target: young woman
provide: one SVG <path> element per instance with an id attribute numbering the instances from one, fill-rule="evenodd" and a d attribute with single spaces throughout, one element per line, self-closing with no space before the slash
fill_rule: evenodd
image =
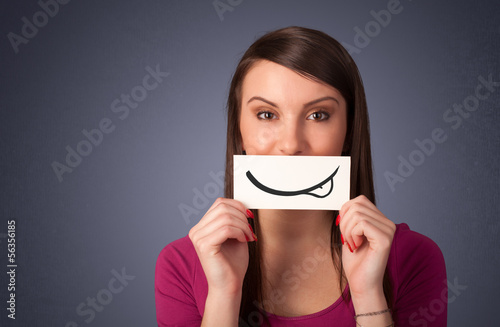
<path id="1" fill-rule="evenodd" d="M 445 265 L 441 251 L 432 240 L 409 229 L 406 224 L 396 225 L 375 207 L 368 116 L 363 85 L 356 65 L 345 49 L 335 40 L 320 31 L 297 27 L 290 27 L 268 33 L 256 41 L 244 54 L 233 76 L 228 99 L 228 119 L 225 187 L 225 198 L 218 198 L 188 235 L 166 246 L 159 256 L 156 268 L 155 287 L 158 325 L 163 326 L 387 326 L 446 326 L 447 292 Z M 319 210 L 249 210 L 241 203 L 233 199 L 233 154 L 273 155 L 351 156 L 351 200 L 345 203 L 339 212 Z"/>

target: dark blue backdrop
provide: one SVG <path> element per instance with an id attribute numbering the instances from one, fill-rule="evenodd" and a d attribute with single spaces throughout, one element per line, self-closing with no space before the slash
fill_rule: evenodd
<path id="1" fill-rule="evenodd" d="M 242 52 L 262 33 L 292 24 L 321 29 L 344 43 L 358 64 L 365 82 L 370 114 L 378 207 L 395 222 L 403 222 L 436 241 L 444 253 L 450 286 L 449 326 L 482 326 L 498 324 L 499 260 L 499 128 L 500 72 L 498 60 L 500 6 L 494 1 L 284 1 L 244 0 L 166 1 L 93 1 L 43 0 L 39 1 L 3 1 L 0 7 L 0 156 L 0 294 L 2 326 L 151 326 L 156 324 L 153 282 L 155 262 L 162 247 L 187 233 L 208 208 L 216 195 L 206 190 L 224 166 L 225 128 L 224 105 L 230 77 Z M 8 319 L 8 224 L 15 219 L 16 320 Z M 192 201 L 197 193 L 208 201 Z M 427 310 L 440 310 L 436 304 Z"/>

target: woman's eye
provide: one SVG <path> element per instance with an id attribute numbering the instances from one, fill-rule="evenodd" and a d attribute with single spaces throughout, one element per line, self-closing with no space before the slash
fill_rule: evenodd
<path id="1" fill-rule="evenodd" d="M 276 117 L 274 113 L 267 111 L 262 111 L 264 112 L 259 112 L 257 115 L 258 118 L 264 120 L 269 120 L 276 119 Z"/>
<path id="2" fill-rule="evenodd" d="M 326 120 L 330 117 L 328 113 L 320 111 L 316 112 L 315 112 L 308 116 L 307 120 L 314 120 L 319 121 Z"/>

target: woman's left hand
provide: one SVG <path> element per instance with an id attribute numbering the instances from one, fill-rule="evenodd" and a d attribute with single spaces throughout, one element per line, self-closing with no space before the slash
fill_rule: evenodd
<path id="1" fill-rule="evenodd" d="M 350 288 L 351 294 L 354 298 L 375 296 L 377 294 L 383 293 L 383 279 L 396 227 L 394 223 L 381 213 L 373 203 L 366 196 L 361 195 L 345 203 L 340 210 L 340 217 L 338 221 L 340 229 L 344 242 L 342 256 L 343 266 Z"/>

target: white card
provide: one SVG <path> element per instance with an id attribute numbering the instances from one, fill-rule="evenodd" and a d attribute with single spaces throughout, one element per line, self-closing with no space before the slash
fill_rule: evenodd
<path id="1" fill-rule="evenodd" d="M 253 209 L 299 209 L 322 210 L 339 210 L 343 204 L 349 200 L 350 192 L 350 157 L 342 156 L 300 156 L 234 155 L 234 199 L 241 201 L 247 207 Z"/>

